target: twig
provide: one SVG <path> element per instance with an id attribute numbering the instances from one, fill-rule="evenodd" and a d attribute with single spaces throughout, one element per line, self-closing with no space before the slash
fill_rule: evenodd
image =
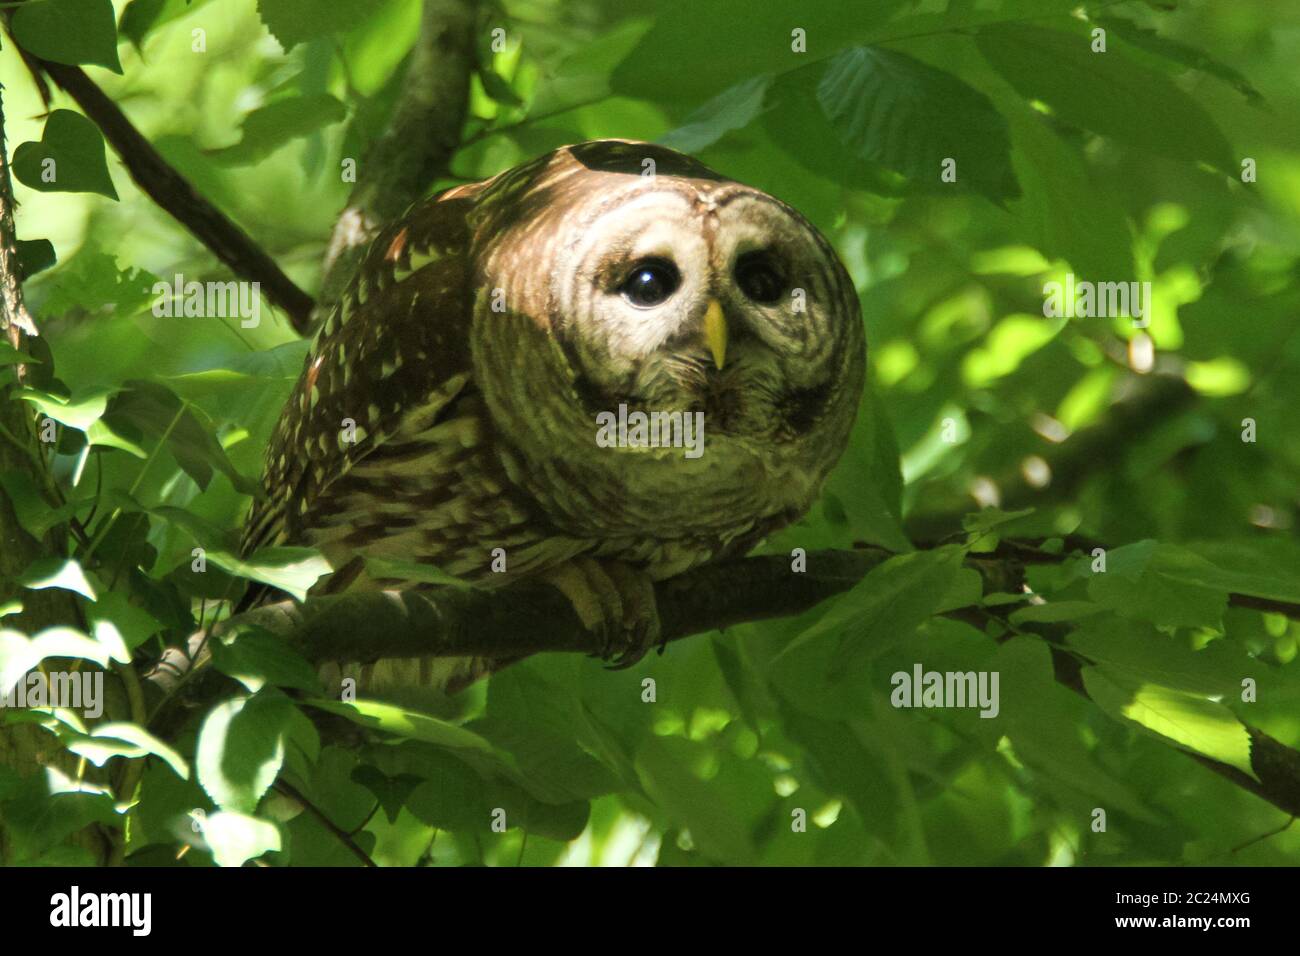
<path id="1" fill-rule="evenodd" d="M 335 824 L 304 795 L 289 783 L 282 778 L 275 782 L 274 787 L 285 795 L 298 802 L 350 852 L 360 860 L 365 867 L 378 867 L 373 859 L 354 841 L 350 835 Z"/>
<path id="2" fill-rule="evenodd" d="M 117 106 L 79 67 L 39 60 L 40 68 L 81 107 L 86 116 L 96 123 L 140 189 L 181 224 L 237 275 L 258 283 L 267 300 L 284 311 L 294 329 L 304 335 L 308 330 L 314 301 L 283 272 L 272 258 L 242 229 L 203 196 L 179 172 L 166 161 Z"/>

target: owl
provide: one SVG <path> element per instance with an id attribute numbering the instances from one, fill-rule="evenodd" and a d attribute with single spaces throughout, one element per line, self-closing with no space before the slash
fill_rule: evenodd
<path id="1" fill-rule="evenodd" d="M 652 582 L 720 558 L 738 556 L 806 512 L 848 442 L 864 380 L 865 346 L 859 303 L 851 280 L 826 239 L 794 209 L 761 191 L 730 180 L 676 151 L 644 143 L 606 140 L 565 147 L 480 183 L 456 187 L 415 205 L 375 238 L 348 289 L 322 326 L 268 447 L 263 490 L 245 526 L 244 553 L 269 545 L 315 545 L 334 568 L 317 592 L 428 586 L 428 567 L 490 589 L 528 577 L 542 578 L 566 593 L 584 623 L 603 637 L 609 662 L 628 666 L 659 640 Z M 425 682 L 456 688 L 507 663 L 499 660 L 444 659 L 365 665 L 362 683 Z"/>

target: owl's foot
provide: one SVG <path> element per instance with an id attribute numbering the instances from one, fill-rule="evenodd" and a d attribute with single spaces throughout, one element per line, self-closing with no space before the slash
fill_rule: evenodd
<path id="1" fill-rule="evenodd" d="M 621 562 L 578 557 L 545 573 L 544 578 L 566 596 L 586 628 L 600 636 L 602 647 L 600 657 L 609 662 L 610 669 L 622 669 L 632 666 L 660 641 L 661 630 L 652 581 L 648 575 Z"/>

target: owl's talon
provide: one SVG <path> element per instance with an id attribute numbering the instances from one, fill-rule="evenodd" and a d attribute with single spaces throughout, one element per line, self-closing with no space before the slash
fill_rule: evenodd
<path id="1" fill-rule="evenodd" d="M 586 628 L 597 636 L 600 643 L 599 656 L 610 670 L 621 670 L 634 666 L 658 643 L 662 654 L 661 632 L 651 579 L 644 573 L 620 562 L 578 557 L 545 573 L 546 579 L 567 597 Z"/>

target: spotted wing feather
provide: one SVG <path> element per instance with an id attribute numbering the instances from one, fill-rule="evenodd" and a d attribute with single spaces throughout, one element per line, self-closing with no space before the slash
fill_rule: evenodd
<path id="1" fill-rule="evenodd" d="M 256 504 L 246 524 L 242 550 L 247 554 L 260 547 L 302 542 L 304 530 L 334 484 L 371 455 L 415 415 L 431 426 L 468 384 L 471 373 L 468 330 L 473 310 L 468 216 L 474 204 L 473 191 L 461 189 L 417 207 L 377 236 L 348 288 L 327 319 L 289 399 L 269 445 L 264 478 L 265 500 Z"/>

